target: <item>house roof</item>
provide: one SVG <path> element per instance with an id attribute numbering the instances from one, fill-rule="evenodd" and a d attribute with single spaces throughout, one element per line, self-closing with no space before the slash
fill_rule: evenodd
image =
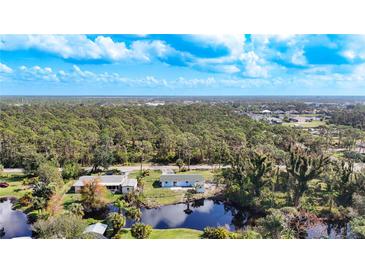
<path id="1" fill-rule="evenodd" d="M 166 175 L 161 175 L 160 180 L 161 181 L 204 181 L 204 177 L 202 175 L 196 174 L 164 174 Z"/>
<path id="2" fill-rule="evenodd" d="M 92 232 L 93 233 L 97 233 L 102 235 L 104 234 L 106 229 L 107 229 L 107 225 L 105 224 L 100 223 L 96 223 L 96 224 L 89 225 L 85 230 L 84 233 Z"/>
<path id="3" fill-rule="evenodd" d="M 106 175 L 104 176 L 83 176 L 78 179 L 74 184 L 73 186 L 82 186 L 84 185 L 84 181 L 90 181 L 94 179 L 99 179 L 101 184 L 104 185 L 112 186 L 116 186 L 120 185 L 126 180 L 126 176 L 124 175 Z"/>
<path id="4" fill-rule="evenodd" d="M 128 187 L 129 186 L 133 187 L 137 187 L 138 181 L 137 183 L 137 179 L 127 179 L 126 181 L 122 183 L 122 186 Z"/>

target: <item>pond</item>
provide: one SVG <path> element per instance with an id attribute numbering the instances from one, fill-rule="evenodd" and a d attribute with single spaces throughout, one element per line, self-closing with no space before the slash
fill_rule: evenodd
<path id="1" fill-rule="evenodd" d="M 148 224 L 157 229 L 178 228 L 188 228 L 202 230 L 208 226 L 216 227 L 218 226 L 222 226 L 232 231 L 239 229 L 244 229 L 251 221 L 258 217 L 253 215 L 248 211 L 238 210 L 221 202 L 208 199 L 202 199 L 189 204 L 189 209 L 185 203 L 163 206 L 156 208 L 149 209 L 143 208 L 142 211 L 142 222 Z M 307 238 L 310 239 L 329 238 L 333 239 L 348 238 L 350 237 L 350 229 L 348 224 L 341 225 L 326 223 L 317 223 L 307 229 Z M 128 219 L 126 226 L 129 227 L 134 223 Z"/>
<path id="2" fill-rule="evenodd" d="M 173 228 L 188 228 L 202 230 L 208 226 L 223 226 L 230 230 L 233 230 L 239 226 L 243 226 L 247 222 L 248 214 L 244 212 L 238 212 L 233 208 L 227 206 L 220 202 L 211 200 L 199 200 L 189 204 L 189 209 L 186 204 L 179 204 L 163 206 L 158 208 L 146 209 L 142 209 L 142 222 L 150 225 L 154 228 L 160 229 Z M 131 226 L 132 222 L 128 221 L 126 226 Z M 239 222 L 235 223 L 235 219 L 239 219 Z"/>
<path id="3" fill-rule="evenodd" d="M 216 227 L 222 226 L 232 231 L 239 229 L 244 229 L 248 223 L 256 218 L 248 211 L 238 210 L 221 202 L 209 199 L 202 199 L 189 204 L 189 206 L 184 203 L 179 204 L 162 206 L 163 207 L 149 209 L 145 208 L 142 209 L 142 222 L 148 224 L 157 229 L 178 228 L 188 228 L 202 230 L 208 226 Z M 4 226 L 5 232 L 4 239 L 17 237 L 32 236 L 31 228 L 27 221 L 27 216 L 20 211 L 12 209 L 12 204 L 11 200 L 4 200 L 0 202 L 0 228 Z M 350 238 L 350 228 L 348 224 L 341 225 L 337 224 L 318 223 L 307 229 L 307 238 L 313 239 L 324 238 L 338 239 L 343 238 Z M 127 220 L 126 227 L 130 227 L 134 223 L 130 220 Z M 112 212 L 117 208 L 111 207 Z"/>
<path id="4" fill-rule="evenodd" d="M 16 237 L 23 237 L 32 235 L 31 227 L 28 223 L 27 215 L 20 211 L 12 209 L 12 201 L 8 199 L 0 202 L 0 228 L 4 228 L 5 234 L 1 239 L 10 239 Z"/>

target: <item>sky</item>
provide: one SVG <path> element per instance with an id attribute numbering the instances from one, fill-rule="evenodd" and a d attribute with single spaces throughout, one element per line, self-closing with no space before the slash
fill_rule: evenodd
<path id="1" fill-rule="evenodd" d="M 365 35 L 252 35 L 248 34 L 222 35 L 96 35 L 0 35 L 0 95 L 150 95 L 173 96 L 230 96 L 289 95 L 300 96 L 304 95 L 365 96 Z"/>

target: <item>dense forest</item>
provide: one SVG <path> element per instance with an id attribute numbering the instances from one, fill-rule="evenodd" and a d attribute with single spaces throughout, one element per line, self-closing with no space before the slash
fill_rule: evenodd
<path id="1" fill-rule="evenodd" d="M 332 113 L 331 116 L 330 122 L 334 124 L 342 125 L 346 125 L 350 126 L 364 130 L 365 128 L 365 110 L 349 110 L 345 111 L 337 111 Z"/>
<path id="2" fill-rule="evenodd" d="M 148 161 L 163 163 L 171 163 L 180 158 L 187 164 L 194 163 L 219 163 L 224 161 L 222 154 L 225 149 L 232 149 L 241 147 L 262 146 L 275 152 L 280 159 L 280 152 L 290 140 L 300 139 L 303 133 L 289 128 L 272 126 L 252 120 L 244 116 L 236 115 L 228 105 L 213 106 L 202 104 L 197 104 L 185 106 L 171 105 L 157 107 L 148 107 L 131 105 L 127 107 L 119 106 L 108 106 L 57 104 L 37 104 L 28 106 L 14 106 L 6 105 L 2 106 L 0 126 L 1 161 L 4 167 L 24 167 L 31 170 L 45 160 L 54 162 L 58 166 L 63 167 L 68 161 L 77 162 L 84 166 L 107 166 L 113 164 L 124 164 L 133 162 Z"/>

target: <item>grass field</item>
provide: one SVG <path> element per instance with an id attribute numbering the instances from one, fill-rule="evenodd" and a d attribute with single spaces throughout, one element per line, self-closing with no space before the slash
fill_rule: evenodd
<path id="1" fill-rule="evenodd" d="M 153 229 L 149 239 L 200 239 L 202 234 L 202 231 L 198 230 L 182 228 L 178 228 L 174 229 Z M 123 235 L 122 239 L 134 239 L 131 234 L 129 229 L 124 229 L 122 233 Z"/>
<path id="2" fill-rule="evenodd" d="M 0 188 L 0 198 L 3 197 L 12 197 L 19 198 L 23 196 L 26 193 L 30 191 L 28 186 L 24 186 L 22 183 L 26 176 L 21 174 L 13 173 L 15 174 L 9 174 L 0 176 L 0 182 L 7 182 L 10 186 L 6 188 Z"/>
<path id="3" fill-rule="evenodd" d="M 157 170 L 150 170 L 150 175 L 145 177 L 144 180 L 145 183 L 143 193 L 143 201 L 146 205 L 151 206 L 155 206 L 171 204 L 181 202 L 183 202 L 185 191 L 175 191 L 168 189 L 160 187 L 158 183 L 159 179 L 161 175 L 161 172 Z M 139 175 L 139 170 L 134 172 L 130 173 L 129 178 L 135 178 Z"/>
<path id="4" fill-rule="evenodd" d="M 206 181 L 212 181 L 214 177 L 215 174 L 214 173 L 212 170 L 192 170 L 188 171 L 182 172 L 177 172 L 177 174 L 198 174 L 203 176 Z"/>
<path id="5" fill-rule="evenodd" d="M 287 123 L 283 123 L 284 126 L 296 127 L 311 128 L 315 128 L 317 127 L 326 125 L 327 124 L 323 121 L 315 121 L 317 120 L 309 122 L 305 122 Z"/>

